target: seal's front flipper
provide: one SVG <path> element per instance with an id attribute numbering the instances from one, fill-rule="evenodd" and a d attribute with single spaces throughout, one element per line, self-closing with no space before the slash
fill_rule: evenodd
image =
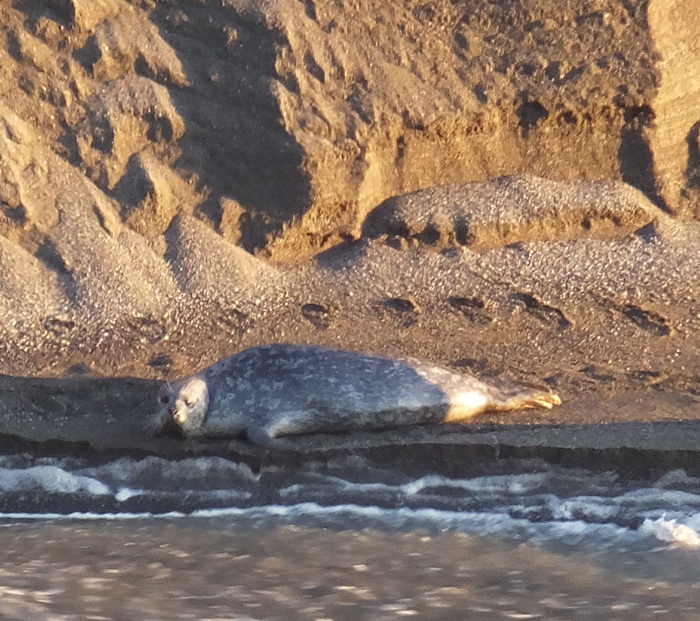
<path id="1" fill-rule="evenodd" d="M 288 449 L 293 448 L 292 444 L 286 440 L 278 437 L 276 427 L 268 425 L 269 426 L 251 426 L 246 431 L 246 438 L 252 443 L 261 446 L 277 449 Z"/>
<path id="2" fill-rule="evenodd" d="M 251 426 L 246 429 L 245 434 L 249 442 L 251 442 L 257 445 L 266 446 L 274 446 L 277 440 L 271 435 L 269 430 L 267 427 Z"/>
<path id="3" fill-rule="evenodd" d="M 299 426 L 294 422 L 300 418 L 299 412 L 295 412 L 291 413 L 279 413 L 275 420 L 264 425 L 251 425 L 247 428 L 246 433 L 249 441 L 262 446 L 266 446 L 277 449 L 295 449 L 295 441 L 286 439 L 290 436 L 299 435 L 300 431 Z"/>

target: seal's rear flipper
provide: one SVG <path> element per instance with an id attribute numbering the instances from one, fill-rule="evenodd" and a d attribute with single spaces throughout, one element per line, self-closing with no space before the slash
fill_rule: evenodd
<path id="1" fill-rule="evenodd" d="M 541 395 L 533 395 L 532 400 L 533 407 L 541 407 L 549 409 L 556 405 L 561 405 L 562 402 L 560 397 L 554 393 L 544 393 Z"/>
<path id="2" fill-rule="evenodd" d="M 536 388 L 524 386 L 519 390 L 507 395 L 502 405 L 497 408 L 499 410 L 511 410 L 541 408 L 551 409 L 553 407 L 562 403 L 561 398 L 556 394 L 549 390 L 541 388 Z"/>

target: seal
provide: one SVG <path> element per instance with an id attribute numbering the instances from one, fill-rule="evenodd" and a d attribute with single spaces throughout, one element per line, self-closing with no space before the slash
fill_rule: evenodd
<path id="1" fill-rule="evenodd" d="M 557 395 L 546 389 L 504 382 L 488 384 L 475 378 L 409 357 L 371 355 L 357 352 L 304 345 L 275 344 L 252 348 L 220 361 L 196 374 L 162 386 L 157 397 L 157 406 L 152 426 L 155 433 L 188 437 L 229 438 L 245 435 L 253 443 L 271 445 L 281 436 L 385 429 L 417 424 L 466 422 L 485 411 L 503 411 L 542 407 L 549 408 L 562 402 Z"/>

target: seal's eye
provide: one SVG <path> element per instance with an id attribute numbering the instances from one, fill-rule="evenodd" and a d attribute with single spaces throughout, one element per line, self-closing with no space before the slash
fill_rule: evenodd
<path id="1" fill-rule="evenodd" d="M 164 395 L 159 398 L 160 403 L 165 404 L 167 404 L 169 401 L 169 397 L 168 395 Z"/>
<path id="2" fill-rule="evenodd" d="M 192 405 L 192 400 L 188 398 L 185 398 L 184 401 L 185 405 L 188 406 L 188 407 Z"/>

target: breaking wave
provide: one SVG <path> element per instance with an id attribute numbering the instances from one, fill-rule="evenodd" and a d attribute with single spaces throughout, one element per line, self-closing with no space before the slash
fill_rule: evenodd
<path id="1" fill-rule="evenodd" d="M 700 480 L 677 469 L 652 482 L 637 483 L 621 480 L 615 473 L 565 469 L 541 463 L 521 464 L 523 472 L 455 479 L 434 474 L 413 479 L 388 470 L 377 469 L 357 457 L 331 464 L 312 464 L 295 472 L 273 467 L 256 472 L 246 465 L 216 457 L 169 460 L 152 456 L 143 459 L 123 458 L 95 466 L 79 459 L 36 458 L 29 455 L 0 456 L 0 518 L 5 520 L 46 519 L 55 520 L 217 518 L 235 517 L 259 524 L 284 522 L 342 529 L 367 527 L 397 530 L 455 531 L 496 536 L 511 540 L 557 541 L 568 545 L 599 547 L 629 541 L 652 540 L 672 546 L 700 549 Z"/>

